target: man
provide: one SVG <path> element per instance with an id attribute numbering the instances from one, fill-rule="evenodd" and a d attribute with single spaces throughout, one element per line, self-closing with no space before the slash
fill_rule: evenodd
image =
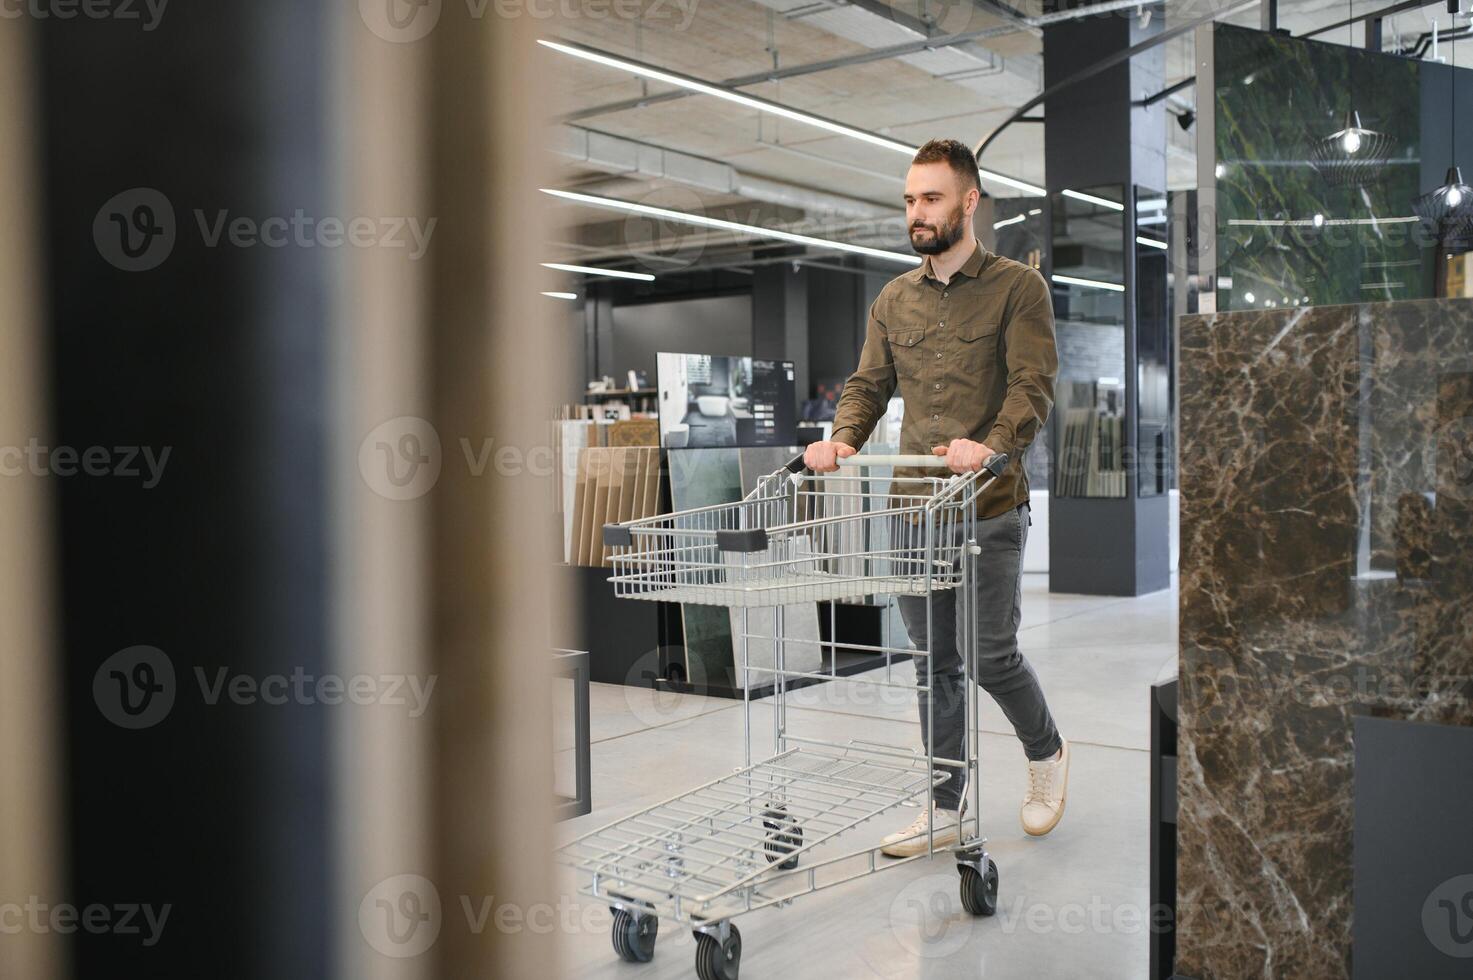
<path id="1" fill-rule="evenodd" d="M 975 238 L 971 220 L 980 199 L 979 175 L 972 151 L 955 140 L 932 140 L 918 150 L 907 175 L 904 196 L 912 248 L 924 257 L 921 267 L 888 282 L 870 309 L 866 337 L 857 370 L 847 380 L 838 403 L 831 439 L 808 446 L 804 463 L 816 473 L 831 472 L 867 440 L 898 384 L 905 406 L 901 453 L 943 455 L 953 473 L 977 471 L 994 452 L 1009 455 L 1005 472 L 979 496 L 975 538 L 981 547 L 973 593 L 979 683 L 999 704 L 1023 745 L 1028 762 L 1028 788 L 1019 815 L 1026 834 L 1044 836 L 1058 824 L 1064 809 L 1070 748 L 1056 729 L 1035 673 L 1019 651 L 1016 635 L 1020 617 L 1022 556 L 1027 534 L 1029 489 L 1022 465 L 1024 452 L 1046 420 L 1052 404 L 1057 361 L 1050 291 L 1038 271 L 985 250 Z M 933 594 L 933 636 L 928 637 L 925 597 L 900 597 L 898 606 L 913 644 L 930 655 L 914 657 L 919 684 L 929 669 L 935 708 L 934 755 L 960 760 L 966 734 L 966 697 L 958 637 L 956 590 Z M 938 847 L 957 843 L 965 788 L 960 768 L 947 767 L 951 776 L 934 790 L 934 807 L 904 829 L 883 839 L 883 852 L 900 858 L 924 851 L 932 824 Z M 927 734 L 928 695 L 921 691 L 919 702 L 923 739 Z"/>

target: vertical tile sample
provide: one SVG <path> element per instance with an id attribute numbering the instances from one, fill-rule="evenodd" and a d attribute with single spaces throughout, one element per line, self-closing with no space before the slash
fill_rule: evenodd
<path id="1" fill-rule="evenodd" d="M 1473 361 L 1473 300 L 1457 299 L 1185 315 L 1180 321 L 1182 551 L 1181 556 L 1177 973 L 1202 979 L 1266 976 L 1343 980 L 1351 975 L 1353 716 L 1359 714 L 1460 725 L 1473 724 Z"/>
<path id="2" fill-rule="evenodd" d="M 740 454 L 733 448 L 671 449 L 668 454 L 671 479 L 673 509 L 679 511 L 741 500 Z M 682 611 L 688 680 L 696 684 L 736 685 L 734 653 L 730 615 L 727 607 L 690 604 L 682 604 Z M 708 557 L 714 562 L 718 559 L 714 553 Z"/>

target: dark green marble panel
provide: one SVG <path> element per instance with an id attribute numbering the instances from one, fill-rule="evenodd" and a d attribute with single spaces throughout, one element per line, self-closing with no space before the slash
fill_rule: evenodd
<path id="1" fill-rule="evenodd" d="M 1421 106 L 1420 65 L 1410 59 L 1221 25 L 1215 29 L 1215 113 L 1217 161 L 1219 310 L 1260 309 L 1431 297 L 1434 293 L 1434 249 L 1413 218 L 1412 200 L 1421 192 Z M 1312 164 L 1315 142 L 1343 128 L 1347 111 L 1359 111 L 1362 126 L 1390 136 L 1378 174 L 1362 185 L 1338 186 Z M 1279 226 L 1243 222 L 1304 222 Z"/>

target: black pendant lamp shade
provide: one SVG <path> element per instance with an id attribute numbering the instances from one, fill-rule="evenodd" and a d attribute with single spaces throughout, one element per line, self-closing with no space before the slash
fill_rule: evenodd
<path id="1" fill-rule="evenodd" d="M 1459 167 L 1454 166 L 1449 168 L 1443 185 L 1414 199 L 1413 206 L 1424 228 L 1446 247 L 1464 250 L 1473 246 L 1473 188 L 1463 182 Z"/>
<path id="2" fill-rule="evenodd" d="M 1342 187 L 1362 186 L 1376 182 L 1384 172 L 1392 139 L 1389 135 L 1362 127 L 1358 111 L 1353 110 L 1346 113 L 1344 126 L 1339 130 L 1315 142 L 1310 151 L 1310 163 L 1331 186 Z"/>

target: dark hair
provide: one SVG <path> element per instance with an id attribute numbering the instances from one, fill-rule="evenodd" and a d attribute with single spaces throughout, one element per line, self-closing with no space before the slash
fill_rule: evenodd
<path id="1" fill-rule="evenodd" d="M 953 139 L 931 139 L 920 147 L 913 158 L 912 165 L 945 162 L 958 174 L 962 181 L 964 189 L 969 184 L 981 192 L 978 168 L 975 157 L 970 148 L 965 144 Z"/>

